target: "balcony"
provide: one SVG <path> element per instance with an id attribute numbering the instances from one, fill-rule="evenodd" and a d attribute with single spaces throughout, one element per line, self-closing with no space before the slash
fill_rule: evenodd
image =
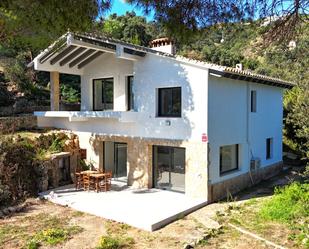
<path id="1" fill-rule="evenodd" d="M 51 118 L 49 117 L 60 118 L 68 118 L 70 122 L 80 122 L 89 121 L 93 119 L 113 119 L 118 121 L 121 122 L 127 123 L 138 122 L 139 118 L 142 114 L 137 112 L 131 111 L 47 111 L 45 112 L 34 112 L 34 115 L 38 117 L 46 117 Z"/>

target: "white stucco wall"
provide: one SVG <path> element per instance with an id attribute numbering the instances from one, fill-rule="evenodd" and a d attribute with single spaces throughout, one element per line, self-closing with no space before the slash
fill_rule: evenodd
<path id="1" fill-rule="evenodd" d="M 282 88 L 257 84 L 248 82 L 210 76 L 209 85 L 208 125 L 209 141 L 209 175 L 211 183 L 216 183 L 231 178 L 249 171 L 251 157 L 260 158 L 262 167 L 278 162 L 282 160 Z M 220 146 L 228 145 L 239 144 L 239 170 L 220 176 Z M 257 113 L 250 113 L 250 90 L 257 90 Z M 274 137 L 273 152 L 273 158 L 266 161 L 266 138 Z"/>
<path id="2" fill-rule="evenodd" d="M 134 75 L 134 83 L 133 88 L 135 109 L 139 114 L 138 119 L 134 122 L 126 123 L 120 122 L 116 119 L 104 118 L 93 118 L 83 122 L 69 122 L 69 118 L 40 118 L 39 122 L 41 126 L 54 126 L 60 128 L 64 128 L 76 131 L 92 133 L 104 133 L 116 135 L 123 135 L 139 137 L 179 139 L 197 141 L 201 141 L 201 133 L 207 133 L 207 94 L 208 70 L 180 63 L 172 59 L 150 54 L 143 58 L 135 62 L 116 58 L 114 54 L 105 54 L 85 68 L 85 72 L 82 76 L 81 91 L 81 110 L 85 111 L 92 110 L 93 101 L 92 84 L 92 80 L 97 78 L 114 77 L 114 111 L 125 111 L 127 107 L 126 104 L 126 76 L 130 75 Z M 182 87 L 182 118 L 160 118 L 156 117 L 157 111 L 157 89 L 161 87 Z M 166 125 L 166 120 L 170 120 L 170 125 Z"/>

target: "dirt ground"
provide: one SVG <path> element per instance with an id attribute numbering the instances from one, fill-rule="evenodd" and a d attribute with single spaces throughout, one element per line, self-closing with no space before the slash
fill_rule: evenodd
<path id="1" fill-rule="evenodd" d="M 99 242 L 101 236 L 105 235 L 113 237 L 128 238 L 133 242 L 125 248 L 161 248 L 183 248 L 187 244 L 197 240 L 208 234 L 210 230 L 205 225 L 208 219 L 217 219 L 218 213 L 224 213 L 231 204 L 235 206 L 240 205 L 254 197 L 266 198 L 272 193 L 271 189 L 277 183 L 285 184 L 287 178 L 285 174 L 273 179 L 273 180 L 245 192 L 238 197 L 239 201 L 217 203 L 211 204 L 185 217 L 181 218 L 175 222 L 155 232 L 148 232 L 91 215 L 76 211 L 70 208 L 56 205 L 46 201 L 38 200 L 27 200 L 30 204 L 25 211 L 0 220 L 0 248 L 6 249 L 23 248 L 27 248 L 27 244 L 33 235 L 44 229 L 48 226 L 64 221 L 64 227 L 77 226 L 81 228 L 79 232 L 72 235 L 62 243 L 52 246 L 44 244 L 39 248 L 61 248 L 65 249 L 80 248 L 96 248 Z M 257 249 L 274 248 L 262 242 L 242 233 L 224 224 L 222 228 L 211 234 L 210 238 L 201 241 L 195 248 L 246 249 L 252 248 Z M 278 233 L 275 232 L 273 226 L 267 233 L 263 232 L 266 238 L 282 245 L 290 245 L 285 242 L 288 236 L 284 230 Z"/>

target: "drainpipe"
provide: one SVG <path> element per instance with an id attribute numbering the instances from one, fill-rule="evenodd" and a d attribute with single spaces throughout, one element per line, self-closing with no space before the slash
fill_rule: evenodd
<path id="1" fill-rule="evenodd" d="M 251 149 L 251 145 L 249 137 L 250 132 L 249 128 L 250 130 L 249 124 L 250 118 L 249 114 L 250 116 L 250 86 L 248 81 L 246 85 L 247 89 L 247 102 L 246 119 L 246 142 L 248 146 L 248 150 L 249 166 L 249 175 L 253 186 L 254 184 L 254 182 L 252 177 L 251 172 L 250 166 L 251 160 L 253 157 L 252 151 Z"/>

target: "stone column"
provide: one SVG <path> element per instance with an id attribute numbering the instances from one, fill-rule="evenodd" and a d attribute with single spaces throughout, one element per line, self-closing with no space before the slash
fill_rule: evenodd
<path id="1" fill-rule="evenodd" d="M 59 72 L 53 71 L 55 72 L 50 72 L 50 97 L 51 111 L 59 111 L 59 102 L 60 98 L 59 83 Z"/>

